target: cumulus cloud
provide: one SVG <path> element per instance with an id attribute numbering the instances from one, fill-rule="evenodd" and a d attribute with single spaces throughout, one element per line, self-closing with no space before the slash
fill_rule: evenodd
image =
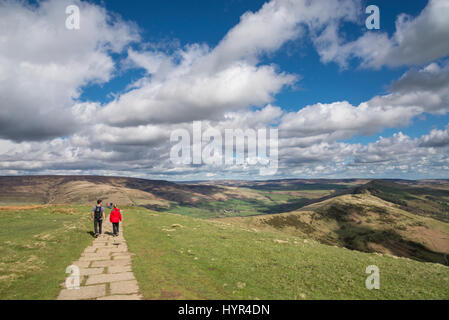
<path id="1" fill-rule="evenodd" d="M 35 5 L 27 5 L 22 2 L 10 1 L 0 1 L 0 66 L 0 137 L 16 140 L 37 140 L 70 134 L 77 130 L 76 119 L 71 109 L 81 92 L 82 87 L 91 83 L 103 83 L 110 80 L 114 72 L 115 66 L 110 52 L 121 52 L 127 44 L 139 38 L 135 27 L 109 15 L 104 8 L 86 2 L 49 0 L 40 2 Z M 82 19 L 80 30 L 69 30 L 65 27 L 66 7 L 74 4 L 79 6 Z"/>
<path id="2" fill-rule="evenodd" d="M 422 147 L 442 147 L 449 146 L 449 125 L 443 130 L 433 129 L 430 133 L 421 137 L 419 141 L 419 145 Z"/>
<path id="3" fill-rule="evenodd" d="M 315 36 L 314 41 L 323 62 L 335 61 L 343 67 L 347 67 L 348 61 L 352 58 L 360 59 L 362 67 L 377 68 L 384 66 L 391 67 L 417 65 L 423 65 L 440 58 L 446 57 L 449 53 L 449 12 L 449 2 L 445 0 L 430 0 L 425 8 L 416 18 L 403 14 L 399 15 L 396 21 L 396 31 L 390 38 L 386 32 L 370 31 L 365 33 L 355 41 L 345 43 L 338 33 L 339 24 L 329 24 L 323 32 Z"/>
<path id="4" fill-rule="evenodd" d="M 282 136 L 287 137 L 290 144 L 294 141 L 300 144 L 326 142 L 332 142 L 351 138 L 355 135 L 372 135 L 386 128 L 398 128 L 408 126 L 414 117 L 422 113 L 445 114 L 449 111 L 449 64 L 446 60 L 443 64 L 432 63 L 423 68 L 406 72 L 403 76 L 392 84 L 390 88 L 391 92 L 385 95 L 374 97 L 367 101 L 355 106 L 346 101 L 325 104 L 321 103 L 300 108 L 297 112 L 286 113 L 282 116 L 279 127 L 282 131 Z"/>
<path id="5" fill-rule="evenodd" d="M 327 104 L 318 104 L 305 107 L 294 113 L 288 113 L 283 117 L 279 127 L 288 136 L 304 137 L 321 135 L 325 134 L 329 138 L 336 140 L 347 139 L 357 134 L 364 135 L 370 135 L 375 133 L 386 127 L 395 127 L 404 125 L 411 121 L 412 117 L 420 113 L 419 110 L 405 106 L 394 106 L 384 105 L 376 101 L 375 105 L 373 101 L 365 102 L 357 106 L 353 106 L 346 101 Z"/>
<path id="6" fill-rule="evenodd" d="M 416 149 L 417 143 L 409 137 L 401 132 L 399 132 L 388 138 L 380 137 L 376 142 L 360 147 L 357 154 L 354 159 L 355 163 L 370 163 L 383 162 L 387 161 L 394 160 L 403 155 L 409 155 L 412 151 L 415 157 L 420 151 Z"/>
<path id="7" fill-rule="evenodd" d="M 421 178 L 436 177 L 445 178 L 445 172 L 449 167 L 449 148 L 445 144 L 433 145 L 425 145 L 421 142 L 428 139 L 428 135 L 413 139 L 400 132 L 394 134 L 390 137 L 380 137 L 377 141 L 364 145 L 357 143 L 337 142 L 329 143 L 323 142 L 305 146 L 284 146 L 281 150 L 282 167 L 280 171 L 303 176 L 316 177 L 367 177 L 380 178 L 403 177 L 420 179 Z M 439 131 L 435 129 L 434 136 Z"/>
<path id="8" fill-rule="evenodd" d="M 360 23 L 360 2 L 353 0 L 328 1 L 288 0 L 273 0 L 263 5 L 260 10 L 243 14 L 238 24 L 229 31 L 214 48 L 198 43 L 166 47 L 140 43 L 132 48 L 129 43 L 140 40 L 137 27 L 112 16 L 103 8 L 89 3 L 48 0 L 34 5 L 11 1 L 0 2 L 0 164 L 2 174 L 57 173 L 112 174 L 155 178 L 202 179 L 206 177 L 223 178 L 254 178 L 260 170 L 257 166 L 223 166 L 200 165 L 179 167 L 170 162 L 170 133 L 176 129 L 192 130 L 192 120 L 202 120 L 203 130 L 213 127 L 223 132 L 227 129 L 279 128 L 279 168 L 277 177 L 300 175 L 314 177 L 409 175 L 419 177 L 447 171 L 449 149 L 448 126 L 443 130 L 435 129 L 419 138 L 413 139 L 400 132 L 365 145 L 346 141 L 355 135 L 372 135 L 386 128 L 400 128 L 408 125 L 414 117 L 423 113 L 446 114 L 449 106 L 449 65 L 448 61 L 430 62 L 447 54 L 447 35 L 446 20 L 440 18 L 447 8 L 442 1 L 433 0 L 417 18 L 399 18 L 394 36 L 369 32 L 354 42 L 344 43 L 339 34 L 339 27 L 343 21 Z M 346 101 L 299 106 L 297 111 L 287 111 L 276 105 L 275 95 L 300 80 L 300 75 L 285 72 L 265 60 L 288 41 L 311 37 L 323 61 L 336 61 L 345 67 L 351 57 L 362 58 L 362 65 L 369 67 L 391 66 L 415 64 L 425 66 L 411 69 L 390 86 L 388 94 L 376 96 L 355 106 Z M 111 53 L 123 53 L 127 56 L 120 67 L 144 69 L 145 74 L 107 104 L 96 101 L 78 102 L 83 87 L 93 83 L 106 83 L 114 77 L 117 63 Z M 83 19 L 80 31 L 65 30 L 65 6 L 74 3 L 79 5 Z"/>
<path id="9" fill-rule="evenodd" d="M 242 63 L 237 63 L 217 74 L 197 75 L 189 74 L 178 77 L 170 78 L 162 82 L 154 80 L 145 81 L 140 87 L 127 93 L 110 103 L 101 110 L 101 115 L 105 116 L 110 124 L 118 126 L 129 126 L 159 123 L 181 123 L 187 121 L 209 119 L 222 116 L 225 112 L 249 107 L 255 105 L 260 107 L 273 100 L 273 95 L 286 85 L 292 84 L 295 78 L 294 76 L 276 72 L 274 66 L 263 66 L 257 67 Z"/>
<path id="10" fill-rule="evenodd" d="M 104 107 L 102 114 L 113 114 L 108 120 L 110 125 L 119 126 L 129 126 L 160 123 L 180 123 L 184 121 L 211 119 L 218 119 L 228 112 L 255 106 L 259 108 L 273 101 L 275 95 L 284 88 L 293 84 L 298 80 L 298 76 L 279 71 L 276 66 L 259 63 L 261 57 L 277 50 L 288 41 L 298 38 L 306 27 L 319 28 L 330 21 L 345 20 L 356 21 L 358 3 L 352 0 L 329 1 L 283 0 L 271 0 L 256 12 L 248 12 L 242 15 L 239 23 L 229 31 L 215 48 L 197 44 L 187 46 L 176 51 L 171 55 L 155 51 L 136 52 L 130 49 L 127 63 L 147 70 L 148 75 L 134 84 L 130 91 L 122 95 Z"/>
<path id="11" fill-rule="evenodd" d="M 447 60 L 439 64 L 435 62 L 421 69 L 413 69 L 407 72 L 398 80 L 392 83 L 391 90 L 398 96 L 402 96 L 402 101 L 409 100 L 405 103 L 421 106 L 424 110 L 426 112 L 438 114 L 445 114 L 449 109 L 449 61 Z"/>

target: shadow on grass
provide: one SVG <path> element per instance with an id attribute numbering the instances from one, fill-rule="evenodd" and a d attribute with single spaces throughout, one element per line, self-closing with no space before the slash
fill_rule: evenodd
<path id="1" fill-rule="evenodd" d="M 87 231 L 86 233 L 90 234 L 93 238 L 95 235 L 96 234 L 92 231 Z"/>
<path id="2" fill-rule="evenodd" d="M 438 252 L 431 250 L 422 244 L 406 238 L 394 229 L 395 223 L 390 214 L 381 208 L 365 206 L 339 204 L 335 204 L 317 211 L 313 218 L 316 220 L 325 220 L 337 222 L 338 227 L 332 234 L 322 233 L 315 229 L 312 225 L 301 220 L 298 215 L 276 216 L 271 217 L 265 220 L 265 223 L 277 229 L 282 229 L 288 227 L 292 227 L 313 238 L 324 244 L 341 246 L 353 250 L 371 253 L 386 251 L 390 252 L 393 256 L 404 257 L 419 261 L 438 263 L 448 265 L 447 256 L 442 252 Z M 369 226 L 365 226 L 358 224 L 353 220 L 352 216 L 353 212 L 360 216 L 369 216 L 370 212 L 375 212 L 380 215 L 380 221 L 391 226 L 386 229 L 376 229 Z"/>
<path id="3" fill-rule="evenodd" d="M 422 244 L 405 238 L 394 229 L 394 221 L 390 219 L 389 214 L 379 208 L 376 213 L 385 216 L 381 219 L 392 224 L 390 229 L 377 230 L 367 226 L 363 226 L 353 223 L 350 215 L 355 212 L 360 215 L 369 215 L 366 211 L 356 206 L 339 206 L 335 205 L 330 207 L 326 210 L 321 212 L 324 217 L 334 219 L 340 227 L 336 232 L 339 242 L 345 247 L 349 249 L 365 252 L 376 252 L 378 251 L 369 246 L 370 243 L 386 249 L 395 256 L 408 258 L 423 262 L 432 262 L 447 265 L 444 257 L 444 253 L 431 250 Z M 372 211 L 376 208 L 368 208 Z"/>

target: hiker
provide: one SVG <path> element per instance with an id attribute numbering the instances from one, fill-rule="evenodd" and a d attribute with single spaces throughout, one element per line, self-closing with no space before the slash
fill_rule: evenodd
<path id="1" fill-rule="evenodd" d="M 113 208 L 114 207 L 110 214 L 110 222 L 112 223 L 113 227 L 113 236 L 118 236 L 119 232 L 119 224 L 121 220 L 122 222 L 122 216 L 120 210 L 117 206 L 117 204 L 113 204 Z"/>
<path id="2" fill-rule="evenodd" d="M 95 234 L 93 235 L 97 238 L 101 233 L 102 235 L 102 223 L 105 218 L 104 208 L 102 205 L 102 200 L 97 200 L 97 205 L 93 207 L 92 213 L 91 214 L 92 218 L 94 221 L 94 230 Z"/>

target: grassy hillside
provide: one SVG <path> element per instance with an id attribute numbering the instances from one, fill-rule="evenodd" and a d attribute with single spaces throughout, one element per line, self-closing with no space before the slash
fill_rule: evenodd
<path id="1" fill-rule="evenodd" d="M 361 180 L 279 180 L 259 182 L 242 182 L 237 183 L 229 182 L 187 183 L 177 184 L 172 182 L 120 177 L 78 176 L 5 176 L 0 178 L 0 205 L 31 203 L 50 204 L 66 203 L 77 204 L 91 204 L 100 198 L 107 202 L 111 201 L 124 205 L 130 205 L 143 206 L 149 209 L 206 218 L 237 216 L 242 216 L 293 211 L 322 198 L 344 193 L 352 192 L 352 187 L 361 185 Z"/>
<path id="2" fill-rule="evenodd" d="M 272 184 L 278 186 L 273 190 L 266 189 L 266 184 L 261 188 L 252 186 L 248 187 L 242 186 L 238 187 L 221 185 L 222 190 L 221 197 L 216 197 L 213 199 L 201 199 L 189 204 L 181 204 L 172 202 L 168 208 L 162 208 L 156 211 L 173 213 L 200 218 L 218 218 L 242 216 L 250 216 L 289 212 L 299 209 L 309 204 L 322 201 L 340 194 L 352 193 L 352 188 L 345 185 L 328 184 L 326 189 L 325 184 L 302 184 L 301 187 L 290 185 L 278 185 L 274 183 Z M 293 189 L 288 189 L 288 187 L 296 187 Z M 145 207 L 152 209 L 149 205 Z"/>
<path id="3" fill-rule="evenodd" d="M 18 204 L 29 203 L 52 204 L 64 203 L 83 204 L 91 204 L 100 198 L 106 201 L 111 201 L 126 205 L 142 205 L 165 208 L 172 202 L 190 204 L 203 199 L 217 199 L 221 197 L 222 190 L 217 187 L 179 185 L 171 182 L 121 177 L 79 176 L 2 176 L 0 180 L 0 204 Z"/>
<path id="4" fill-rule="evenodd" d="M 180 215 L 157 212 L 134 206 L 123 209 L 126 226 L 125 233 L 129 248 L 133 254 L 133 270 L 146 299 L 383 299 L 449 299 L 449 268 L 440 264 L 426 263 L 385 255 L 365 253 L 323 244 L 308 238 L 306 234 L 293 234 L 266 224 L 258 226 L 244 225 L 241 221 L 221 219 L 213 220 L 198 219 Z M 0 239 L 0 299 L 52 299 L 56 297 L 65 278 L 65 268 L 73 261 L 77 259 L 82 251 L 92 240 L 90 233 L 92 227 L 88 215 L 90 207 L 70 205 L 60 206 L 27 205 L 0 209 L 3 228 Z M 380 267 L 381 290 L 369 290 L 365 288 L 365 270 L 370 264 Z"/>
<path id="5" fill-rule="evenodd" d="M 400 183 L 392 181 L 376 180 L 368 183 L 356 189 L 354 193 L 363 193 L 367 191 L 371 194 L 376 196 L 382 199 L 399 205 L 403 210 L 411 212 L 418 215 L 430 217 L 449 223 L 449 184 L 442 181 L 434 183 L 423 181 L 418 183 L 409 181 L 404 181 Z"/>
<path id="6" fill-rule="evenodd" d="M 242 224 L 248 227 L 256 227 L 279 230 L 287 234 L 308 238 L 312 238 L 325 244 L 340 246 L 365 252 L 376 252 L 411 258 L 421 261 L 437 262 L 447 265 L 447 259 L 445 255 L 449 253 L 449 224 L 439 220 L 419 215 L 403 210 L 402 206 L 383 200 L 367 193 L 339 196 L 304 207 L 300 210 L 285 214 L 262 216 L 246 218 L 233 218 L 233 222 Z"/>
<path id="7" fill-rule="evenodd" d="M 178 215 L 156 212 L 136 207 L 125 209 L 126 229 L 125 235 L 130 251 L 135 253 L 133 260 L 133 269 L 141 290 L 146 299 L 361 299 L 449 299 L 449 268 L 439 264 L 423 263 L 403 258 L 364 253 L 322 244 L 278 231 L 244 227 L 223 220 L 215 221 L 194 218 Z M 381 282 L 381 290 L 369 290 L 365 288 L 365 268 L 370 265 L 376 265 L 380 268 Z"/>
<path id="8" fill-rule="evenodd" d="M 0 214 L 1 227 L 0 240 L 0 299 L 55 299 L 61 289 L 60 285 L 66 277 L 65 271 L 67 266 L 78 258 L 86 246 L 92 242 L 92 236 L 87 232 L 91 230 L 91 223 L 88 218 L 89 208 L 77 206 L 35 206 L 0 207 Z"/>
<path id="9" fill-rule="evenodd" d="M 261 181 L 226 181 L 187 183 L 177 184 L 171 182 L 119 177 L 71 176 L 35 176 L 31 177 L 0 177 L 0 203 L 52 203 L 91 204 L 101 197 L 105 202 L 114 201 L 122 207 L 128 205 L 142 208 L 134 208 L 131 212 L 147 212 L 143 208 L 157 211 L 161 217 L 170 217 L 169 213 L 175 214 L 174 219 L 181 219 L 177 214 L 187 217 L 215 220 L 201 223 L 229 223 L 229 230 L 256 229 L 265 234 L 274 234 L 278 237 L 295 237 L 306 240 L 313 239 L 322 244 L 369 253 L 377 253 L 448 265 L 449 251 L 449 182 L 444 180 L 407 181 L 403 180 L 376 180 L 372 181 L 351 179 L 341 180 L 304 180 L 296 179 Z M 255 249 L 252 245 L 247 248 L 234 244 L 251 257 L 249 250 Z M 178 230 L 167 229 L 167 235 Z M 201 220 L 187 219 L 187 223 Z M 223 295 L 229 298 L 229 291 Z M 149 237 L 144 232 L 141 237 Z M 210 224 L 205 227 L 211 230 Z M 140 227 L 135 228 L 137 234 Z"/>

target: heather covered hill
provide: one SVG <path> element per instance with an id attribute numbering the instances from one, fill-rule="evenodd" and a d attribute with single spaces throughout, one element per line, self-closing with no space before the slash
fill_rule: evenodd
<path id="1" fill-rule="evenodd" d="M 171 201 L 182 202 L 193 202 L 201 198 L 208 198 L 221 190 L 217 187 L 213 188 L 205 186 L 192 186 L 180 185 L 166 181 L 119 177 L 88 176 L 4 176 L 0 178 L 0 202 L 5 203 L 78 203 L 82 204 L 91 203 L 99 198 L 116 202 L 126 205 L 143 205 L 166 206 Z"/>
<path id="2" fill-rule="evenodd" d="M 314 203 L 292 212 L 270 215 L 261 215 L 253 217 L 223 219 L 251 227 L 267 229 L 275 229 L 291 235 L 314 239 L 324 244 L 332 245 L 365 252 L 374 252 L 415 259 L 415 260 L 448 264 L 449 242 L 449 224 L 430 215 L 416 214 L 414 207 L 409 208 L 377 197 L 367 192 L 356 194 L 348 194 L 334 197 L 320 202 Z"/>
<path id="3" fill-rule="evenodd" d="M 73 176 L 33 176 L 29 177 L 0 177 L 0 212 L 6 224 L 0 274 L 3 290 L 0 294 L 3 298 L 32 297 L 27 289 L 28 277 L 42 290 L 35 293 L 50 298 L 59 291 L 65 268 L 71 257 L 79 255 L 83 247 L 74 245 L 68 256 L 62 255 L 55 247 L 67 237 L 83 244 L 89 237 L 90 222 L 87 214 L 96 199 L 118 202 L 126 218 L 126 236 L 131 252 L 135 253 L 133 269 L 143 295 L 146 299 L 185 298 L 289 299 L 356 298 L 364 299 L 431 298 L 447 298 L 447 271 L 449 247 L 449 227 L 446 204 L 449 199 L 449 182 L 445 180 L 307 180 L 294 179 L 266 181 L 218 181 L 181 183 L 121 177 Z M 366 266 L 376 264 L 381 270 L 383 291 L 366 290 L 364 283 Z M 39 261 L 39 269 L 27 270 L 27 261 Z M 52 282 L 42 281 L 52 273 Z M 74 221 L 78 221 L 77 228 L 73 228 Z"/>

